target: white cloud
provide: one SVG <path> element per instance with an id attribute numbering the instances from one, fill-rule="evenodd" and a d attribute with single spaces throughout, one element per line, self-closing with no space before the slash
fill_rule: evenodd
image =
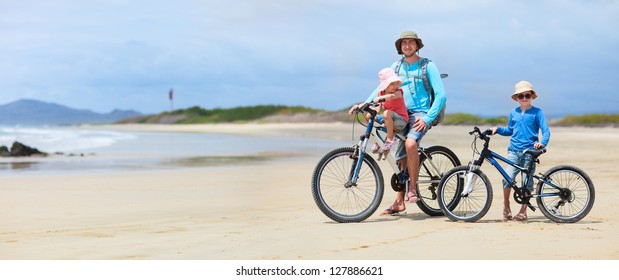
<path id="1" fill-rule="evenodd" d="M 576 101 L 583 97 L 581 90 L 594 89 L 602 95 L 619 99 L 614 90 L 617 86 L 619 36 L 614 29 L 618 24 L 619 4 L 615 1 L 390 1 L 303 1 L 292 4 L 288 1 L 237 1 L 233 3 L 217 1 L 59 1 L 40 2 L 34 1 L 3 1 L 0 15 L 0 88 L 0 98 L 8 102 L 25 97 L 57 102 L 75 107 L 106 111 L 117 107 L 152 112 L 167 110 L 166 95 L 170 87 L 175 87 L 180 106 L 226 107 L 266 103 L 300 105 L 331 109 L 338 109 L 363 99 L 376 86 L 376 71 L 398 59 L 393 43 L 401 31 L 411 29 L 417 31 L 427 45 L 420 53 L 436 62 L 440 70 L 451 75 L 445 82 L 449 98 L 449 110 L 489 114 L 507 114 L 506 108 L 513 106 L 508 100 L 496 97 L 512 89 L 514 83 L 523 79 L 531 80 L 553 98 L 572 96 Z M 590 108 L 609 111 L 617 111 L 607 100 L 592 99 Z M 545 100 L 540 97 L 539 102 L 552 108 L 565 100 Z M 160 95 L 163 102 L 152 101 Z"/>

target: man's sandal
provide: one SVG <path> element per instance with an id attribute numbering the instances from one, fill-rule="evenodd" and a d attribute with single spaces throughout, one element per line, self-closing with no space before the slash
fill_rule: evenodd
<path id="1" fill-rule="evenodd" d="M 409 194 L 412 193 L 412 196 L 408 196 L 408 193 L 406 198 L 405 201 L 412 203 L 416 203 L 420 200 L 416 193 L 414 192 L 409 192 Z"/>
<path id="2" fill-rule="evenodd" d="M 400 211 L 389 208 L 387 209 L 386 209 L 380 214 L 383 215 L 394 215 L 398 214 L 403 211 Z"/>

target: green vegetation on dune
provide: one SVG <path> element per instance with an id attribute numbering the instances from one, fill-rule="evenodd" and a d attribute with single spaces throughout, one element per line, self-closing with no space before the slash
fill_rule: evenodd
<path id="1" fill-rule="evenodd" d="M 500 117 L 487 118 L 483 118 L 478 116 L 466 113 L 454 113 L 450 114 L 446 114 L 442 124 L 449 125 L 476 125 L 480 124 L 493 125 L 506 125 L 508 121 L 508 117 L 504 116 Z"/>
<path id="2" fill-rule="evenodd" d="M 182 124 L 212 123 L 241 122 L 255 120 L 273 115 L 286 115 L 298 113 L 313 113 L 324 112 L 320 110 L 299 106 L 267 105 L 258 105 L 254 106 L 238 107 L 226 109 L 219 108 L 211 109 L 205 109 L 198 106 L 166 112 L 160 114 L 143 116 L 124 120 L 118 123 L 159 123 Z"/>
<path id="3" fill-rule="evenodd" d="M 586 114 L 584 115 L 569 115 L 555 121 L 548 120 L 552 125 L 567 126 L 619 126 L 619 114 Z M 506 116 L 487 118 L 483 118 L 475 115 L 464 113 L 454 113 L 452 114 L 447 114 L 442 124 L 449 125 L 474 125 L 478 124 L 495 125 L 505 126 L 508 122 L 509 118 Z"/>
<path id="4" fill-rule="evenodd" d="M 585 114 L 583 115 L 569 115 L 563 118 L 556 123 L 558 125 L 572 126 L 576 125 L 585 126 L 596 126 L 611 125 L 615 126 L 619 125 L 619 114 Z"/>
<path id="5" fill-rule="evenodd" d="M 117 123 L 151 123 L 176 124 L 221 123 L 233 123 L 257 121 L 273 121 L 272 116 L 284 116 L 278 120 L 288 121 L 295 115 L 295 122 L 330 122 L 352 120 L 352 117 L 347 115 L 346 109 L 332 112 L 300 106 L 266 105 L 257 105 L 224 109 L 220 108 L 210 109 L 204 109 L 198 106 L 152 115 L 141 116 L 125 119 Z M 619 114 L 587 114 L 585 115 L 570 115 L 558 120 L 551 121 L 552 125 L 577 126 L 619 126 Z M 446 115 L 441 125 L 507 125 L 508 116 L 485 118 L 466 113 L 452 113 Z"/>
<path id="6" fill-rule="evenodd" d="M 177 122 L 182 124 L 203 123 L 236 122 L 241 122 L 259 119 L 267 116 L 279 114 L 288 114 L 306 112 L 319 112 L 316 110 L 299 106 L 294 107 L 270 105 L 260 105 L 258 106 L 239 107 L 228 109 L 224 109 L 218 108 L 207 110 L 196 106 L 186 109 L 172 112 L 172 113 L 185 115 L 186 118 Z"/>

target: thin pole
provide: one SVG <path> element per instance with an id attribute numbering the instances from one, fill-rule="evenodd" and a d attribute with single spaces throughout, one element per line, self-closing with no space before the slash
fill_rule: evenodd
<path id="1" fill-rule="evenodd" d="M 173 110 L 173 89 L 170 89 L 169 93 L 170 107 L 170 112 L 174 111 Z"/>

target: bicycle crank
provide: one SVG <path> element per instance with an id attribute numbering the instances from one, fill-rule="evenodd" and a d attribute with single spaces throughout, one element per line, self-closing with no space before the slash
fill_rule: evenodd
<path id="1" fill-rule="evenodd" d="M 395 173 L 394 173 L 391 178 L 391 183 L 392 189 L 396 192 L 404 192 L 406 187 L 405 184 L 405 180 L 401 180 L 399 175 Z"/>
<path id="2" fill-rule="evenodd" d="M 513 197 L 516 202 L 520 204 L 528 204 L 531 197 L 531 194 L 529 190 L 527 189 L 525 189 L 524 191 L 524 195 L 522 192 L 518 191 L 514 191 Z"/>

